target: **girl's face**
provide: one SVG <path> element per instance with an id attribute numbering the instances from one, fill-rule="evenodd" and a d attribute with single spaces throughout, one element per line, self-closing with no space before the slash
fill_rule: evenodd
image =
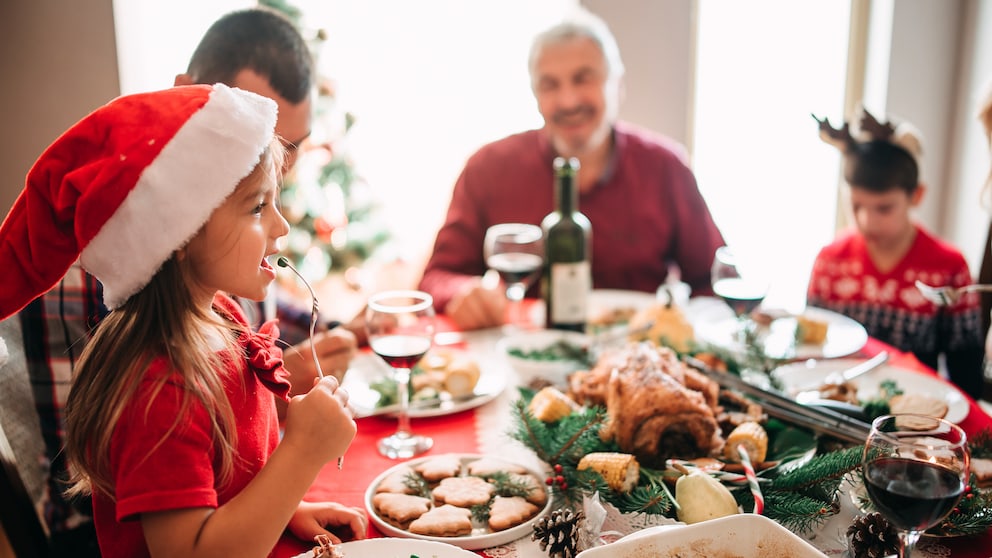
<path id="1" fill-rule="evenodd" d="M 244 179 L 222 205 L 217 208 L 204 226 L 189 243 L 184 251 L 190 262 L 194 284 L 190 289 L 199 300 L 209 306 L 215 293 L 219 291 L 258 301 L 264 299 L 269 285 L 276 277 L 275 269 L 266 259 L 278 252 L 278 239 L 288 234 L 289 226 L 277 207 L 277 180 L 274 166 L 268 158 L 264 158 L 260 168 Z"/>
<path id="2" fill-rule="evenodd" d="M 882 251 L 898 249 L 913 229 L 911 211 L 919 202 L 923 189 L 921 185 L 912 195 L 903 190 L 896 188 L 880 193 L 861 188 L 853 187 L 849 190 L 852 214 L 858 229 L 869 247 Z"/>

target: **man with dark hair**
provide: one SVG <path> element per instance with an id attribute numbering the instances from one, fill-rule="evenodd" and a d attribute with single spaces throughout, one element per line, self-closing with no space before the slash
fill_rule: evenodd
<path id="1" fill-rule="evenodd" d="M 285 171 L 292 167 L 300 144 L 309 136 L 311 123 L 311 97 L 314 86 L 313 61 L 308 46 L 291 21 L 276 12 L 262 8 L 231 12 L 215 22 L 206 32 L 192 56 L 186 73 L 175 76 L 175 85 L 224 83 L 260 94 L 276 101 L 279 109 L 276 132 L 283 140 L 288 152 Z"/>
<path id="2" fill-rule="evenodd" d="M 65 543 L 75 551 L 87 536 L 92 537 L 92 550 L 96 549 L 95 536 L 85 511 L 77 511 L 61 498 L 67 473 L 63 455 L 63 411 L 73 376 L 73 368 L 91 332 L 108 311 L 102 303 L 102 285 L 76 262 L 57 286 L 32 302 L 19 313 L 26 357 L 50 466 L 49 497 L 45 510 L 46 519 L 56 541 L 64 533 L 72 533 L 72 542 Z M 300 144 L 311 134 L 311 99 L 314 88 L 313 61 L 306 42 L 290 20 L 274 11 L 261 7 L 229 13 L 218 20 L 207 31 L 193 54 L 187 72 L 176 76 L 175 85 L 220 82 L 271 98 L 278 104 L 278 118 L 275 129 L 287 148 L 284 173 L 292 167 Z M 292 395 L 308 391 L 316 374 L 316 367 L 311 357 L 310 340 L 304 340 L 311 315 L 280 305 L 279 314 L 283 339 L 296 344 L 284 351 L 286 369 L 291 373 Z M 322 369 L 341 378 L 357 348 L 355 335 L 342 327 L 316 333 L 314 341 Z M 263 313 L 252 301 L 249 315 L 259 320 Z"/>

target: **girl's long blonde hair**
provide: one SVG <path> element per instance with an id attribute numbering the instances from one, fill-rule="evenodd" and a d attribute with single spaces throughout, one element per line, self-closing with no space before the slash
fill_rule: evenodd
<path id="1" fill-rule="evenodd" d="M 224 389 L 224 379 L 218 371 L 224 370 L 226 360 L 244 358 L 237 335 L 248 333 L 242 325 L 195 306 L 189 286 L 193 280 L 189 258 L 179 259 L 173 254 L 145 287 L 102 320 L 80 357 L 66 405 L 66 450 L 71 471 L 67 494 L 78 495 L 99 491 L 115 499 L 109 459 L 111 441 L 117 424 L 133 398 L 154 358 L 164 357 L 183 382 L 184 394 L 175 421 L 153 448 L 157 448 L 179 424 L 187 409 L 195 402 L 201 404 L 209 414 L 219 463 L 218 482 L 223 484 L 231 479 L 234 468 L 237 429 L 231 406 Z M 278 151 L 270 147 L 250 175 L 241 181 L 238 188 L 255 183 L 282 162 Z M 151 406 L 168 377 L 162 377 L 148 401 Z M 219 351 L 216 340 L 218 331 L 225 342 Z"/>

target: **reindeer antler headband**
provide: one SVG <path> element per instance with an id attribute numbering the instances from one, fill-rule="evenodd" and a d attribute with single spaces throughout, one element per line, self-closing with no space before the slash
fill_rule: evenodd
<path id="1" fill-rule="evenodd" d="M 818 122 L 820 138 L 825 142 L 837 148 L 843 153 L 848 153 L 856 144 L 872 141 L 884 141 L 889 142 L 902 148 L 910 154 L 920 167 L 922 148 L 919 132 L 911 125 L 905 122 L 895 126 L 892 122 L 881 122 L 872 115 L 866 109 L 861 108 L 861 117 L 856 131 L 852 134 L 850 123 L 845 121 L 840 128 L 834 128 L 827 118 L 820 119 L 814 114 L 810 114 Z"/>

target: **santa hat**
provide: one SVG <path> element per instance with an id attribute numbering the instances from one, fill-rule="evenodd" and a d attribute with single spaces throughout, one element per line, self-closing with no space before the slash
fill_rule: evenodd
<path id="1" fill-rule="evenodd" d="M 75 260 L 103 283 L 105 304 L 112 310 L 143 288 L 171 255 L 195 235 L 214 210 L 256 166 L 273 136 L 277 110 L 274 101 L 255 94 L 219 84 L 183 86 L 161 91 L 120 97 L 90 114 L 67 130 L 41 155 L 27 175 L 26 184 L 0 228 L 0 267 L 6 270 L 0 291 L 0 319 L 11 315 L 56 284 Z"/>

